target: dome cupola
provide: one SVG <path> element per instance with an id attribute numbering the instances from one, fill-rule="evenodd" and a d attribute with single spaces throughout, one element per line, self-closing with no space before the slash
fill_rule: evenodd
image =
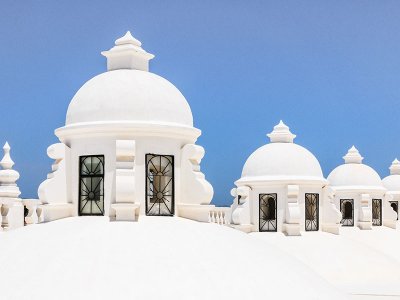
<path id="1" fill-rule="evenodd" d="M 380 176 L 378 174 L 374 169 L 362 163 L 363 159 L 356 147 L 352 146 L 348 151 L 348 152 L 343 158 L 345 162 L 344 164 L 337 167 L 331 172 L 327 178 L 331 186 L 335 188 L 358 189 L 383 189 Z"/>
<path id="2" fill-rule="evenodd" d="M 400 163 L 398 159 L 396 158 L 392 163 L 390 167 L 389 166 L 390 174 L 390 175 L 384 178 L 382 181 L 383 184 L 386 189 L 391 192 L 400 192 Z"/>
<path id="3" fill-rule="evenodd" d="M 101 53 L 107 58 L 107 72 L 98 75 L 86 82 L 76 93 L 69 105 L 67 113 L 65 126 L 56 130 L 56 135 L 62 140 L 76 134 L 84 128 L 86 132 L 108 132 L 112 133 L 118 131 L 140 132 L 146 135 L 149 130 L 154 134 L 154 130 L 165 132 L 172 132 L 176 135 L 183 134 L 193 141 L 200 135 L 200 130 L 193 127 L 193 116 L 189 105 L 182 93 L 169 81 L 149 71 L 149 62 L 154 56 L 143 49 L 140 41 L 133 37 L 129 30 L 125 35 L 115 41 L 115 46 L 109 50 Z"/>
<path id="4" fill-rule="evenodd" d="M 252 181 L 301 180 L 310 180 L 325 181 L 321 167 L 315 156 L 305 148 L 293 142 L 296 135 L 290 132 L 290 128 L 281 121 L 276 125 L 271 133 L 267 134 L 271 142 L 259 148 L 249 156 L 243 168 L 242 175 L 238 182 Z"/>

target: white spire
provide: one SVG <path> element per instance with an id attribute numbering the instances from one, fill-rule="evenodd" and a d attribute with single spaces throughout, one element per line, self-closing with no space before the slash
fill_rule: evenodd
<path id="1" fill-rule="evenodd" d="M 10 150 L 11 148 L 7 141 L 3 147 L 4 153 L 4 155 L 2 159 L 0 162 L 1 167 L 4 169 L 11 169 L 14 164 L 14 162 L 11 158 L 10 154 Z"/>
<path id="2" fill-rule="evenodd" d="M 3 148 L 4 152 L 4 156 L 0 162 L 0 164 L 3 169 L 4 170 L 0 170 L 0 197 L 9 198 L 17 198 L 21 193 L 16 183 L 20 176 L 18 172 L 12 169 L 14 163 L 10 156 L 10 152 L 11 148 L 7 141 Z"/>
<path id="3" fill-rule="evenodd" d="M 390 174 L 393 175 L 400 175 L 400 163 L 398 159 L 396 158 L 392 163 L 392 164 L 389 169 L 390 169 Z"/>
<path id="4" fill-rule="evenodd" d="M 290 132 L 290 130 L 288 126 L 284 124 L 282 120 L 280 120 L 279 124 L 275 126 L 274 127 L 273 131 L 269 134 L 266 135 L 270 138 L 271 143 L 293 143 L 293 141 L 296 136 Z"/>
<path id="5" fill-rule="evenodd" d="M 363 158 L 360 154 L 358 150 L 356 149 L 354 145 L 348 150 L 348 153 L 342 158 L 344 159 L 346 164 L 350 164 L 352 163 L 357 164 L 361 164 L 363 159 Z"/>
<path id="6" fill-rule="evenodd" d="M 133 37 L 129 30 L 125 35 L 115 41 L 115 46 L 107 51 L 103 51 L 101 54 L 107 57 L 107 67 L 108 71 L 120 69 L 135 69 L 139 70 L 148 71 L 149 69 L 149 62 L 155 55 L 148 53 L 141 47 L 142 43 L 140 41 Z"/>

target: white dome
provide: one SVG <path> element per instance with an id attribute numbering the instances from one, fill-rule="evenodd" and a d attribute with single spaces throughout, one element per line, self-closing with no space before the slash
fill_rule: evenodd
<path id="1" fill-rule="evenodd" d="M 392 192 L 396 192 L 400 191 L 400 161 L 396 158 L 392 163 L 392 164 L 389 169 L 390 169 L 390 175 L 386 177 L 382 180 L 382 182 L 384 186 L 387 190 Z"/>
<path id="2" fill-rule="evenodd" d="M 289 177 L 316 177 L 323 180 L 323 173 L 320 164 L 314 155 L 309 151 L 303 147 L 292 143 L 270 143 L 259 148 L 247 159 L 242 172 L 242 178 L 247 177 L 284 176 Z"/>
<path id="3" fill-rule="evenodd" d="M 378 174 L 374 169 L 362 163 L 363 158 L 358 151 L 353 145 L 344 157 L 345 162 L 346 163 L 337 167 L 331 172 L 327 178 L 331 186 L 336 187 L 350 187 L 379 188 L 383 188 L 380 176 Z"/>
<path id="4" fill-rule="evenodd" d="M 347 163 L 349 164 L 344 164 L 337 167 L 331 172 L 327 178 L 331 186 L 361 186 L 378 187 L 382 187 L 382 183 L 380 177 L 376 171 L 370 167 L 364 164 L 352 163 Z"/>
<path id="5" fill-rule="evenodd" d="M 392 175 L 385 177 L 382 181 L 382 182 L 384 186 L 388 191 L 393 191 L 391 192 L 398 191 L 396 192 L 400 191 L 400 175 Z"/>
<path id="6" fill-rule="evenodd" d="M 66 125 L 90 122 L 106 122 L 125 121 L 142 123 L 161 124 L 167 124 L 190 127 L 193 127 L 193 117 L 190 107 L 185 98 L 175 86 L 165 79 L 152 73 L 144 71 L 128 69 L 120 69 L 103 73 L 91 79 L 82 86 L 73 98 L 68 108 L 66 120 Z"/>

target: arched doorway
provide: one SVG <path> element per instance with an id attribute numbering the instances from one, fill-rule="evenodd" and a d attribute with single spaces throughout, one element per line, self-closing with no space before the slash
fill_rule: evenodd
<path id="1" fill-rule="evenodd" d="M 146 154 L 146 215 L 161 216 L 170 216 L 174 215 L 174 157 L 169 155 Z"/>
<path id="2" fill-rule="evenodd" d="M 390 201 L 390 204 L 393 210 L 398 214 L 398 201 Z M 397 216 L 397 221 L 399 218 L 397 214 Z"/>
<path id="3" fill-rule="evenodd" d="M 277 194 L 260 194 L 259 197 L 259 231 L 276 232 L 277 230 Z"/>
<path id="4" fill-rule="evenodd" d="M 305 194 L 305 230 L 308 231 L 318 231 L 319 229 L 319 194 L 314 194 L 309 193 Z"/>
<path id="5" fill-rule="evenodd" d="M 79 185 L 79 210 L 78 212 L 80 216 L 95 215 L 104 215 L 104 156 L 100 155 L 93 155 L 89 156 L 80 156 L 80 168 L 79 172 L 80 176 Z"/>
<path id="6" fill-rule="evenodd" d="M 382 224 L 382 200 L 380 199 L 372 199 L 372 225 L 375 226 L 381 226 Z"/>
<path id="7" fill-rule="evenodd" d="M 354 200 L 352 199 L 341 199 L 340 202 L 340 206 L 342 215 L 342 219 L 341 222 L 342 226 L 354 226 Z"/>

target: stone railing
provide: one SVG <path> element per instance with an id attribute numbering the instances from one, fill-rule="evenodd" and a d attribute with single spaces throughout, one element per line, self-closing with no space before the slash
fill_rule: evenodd
<path id="1" fill-rule="evenodd" d="M 208 215 L 209 223 L 215 223 L 221 225 L 227 225 L 231 223 L 231 208 L 229 207 L 214 207 L 213 209 L 209 211 L 209 217 Z"/>

